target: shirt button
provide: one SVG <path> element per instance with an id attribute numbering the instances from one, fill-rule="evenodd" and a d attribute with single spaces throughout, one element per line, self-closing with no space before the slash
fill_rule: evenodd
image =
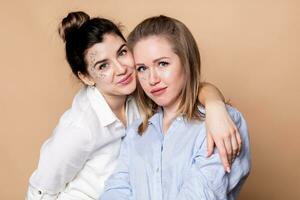
<path id="1" fill-rule="evenodd" d="M 39 190 L 38 193 L 40 195 L 43 193 Z"/>
<path id="2" fill-rule="evenodd" d="M 159 168 L 157 168 L 156 170 L 157 174 L 159 172 Z"/>

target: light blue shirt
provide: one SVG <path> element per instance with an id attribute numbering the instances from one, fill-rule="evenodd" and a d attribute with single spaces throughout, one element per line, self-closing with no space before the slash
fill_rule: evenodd
<path id="1" fill-rule="evenodd" d="M 127 129 L 127 135 L 123 141 L 121 148 L 117 167 L 114 172 L 106 182 L 104 192 L 100 199 L 103 200 L 187 200 L 211 200 L 236 199 L 238 193 L 249 173 L 250 167 L 250 160 L 249 141 L 247 127 L 246 123 L 240 112 L 233 108 L 228 106 L 227 108 L 233 120 L 237 126 L 243 142 L 241 154 L 235 159 L 232 165 L 231 173 L 227 173 L 224 169 L 216 149 L 211 157 L 207 158 L 206 136 L 205 123 L 202 121 L 193 121 L 189 122 L 180 116 L 175 119 L 170 126 L 166 134 L 163 134 L 162 127 L 163 112 L 160 111 L 150 118 L 148 128 L 142 136 L 138 135 L 137 131 L 140 121 L 135 123 Z"/>

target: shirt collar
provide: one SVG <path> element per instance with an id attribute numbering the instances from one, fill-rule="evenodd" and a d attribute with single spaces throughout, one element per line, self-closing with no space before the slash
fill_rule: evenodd
<path id="1" fill-rule="evenodd" d="M 107 126 L 118 120 L 118 119 L 109 106 L 104 97 L 99 91 L 96 87 L 92 86 L 87 86 L 87 94 L 92 106 L 95 111 L 98 118 L 103 126 Z"/>
<path id="2" fill-rule="evenodd" d="M 163 109 L 160 107 L 159 107 L 153 116 L 149 118 L 148 123 L 149 125 L 153 125 L 158 131 L 161 131 L 162 125 L 163 113 Z"/>

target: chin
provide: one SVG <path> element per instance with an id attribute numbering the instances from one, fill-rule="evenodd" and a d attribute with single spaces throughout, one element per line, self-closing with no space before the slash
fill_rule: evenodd
<path id="1" fill-rule="evenodd" d="M 168 100 L 164 99 L 152 99 L 157 105 L 163 107 L 167 106 L 170 102 Z"/>
<path id="2" fill-rule="evenodd" d="M 162 107 L 166 107 L 173 106 L 178 100 L 178 98 L 175 98 L 171 96 L 167 95 L 166 96 L 162 96 L 157 98 L 151 98 L 158 106 Z"/>
<path id="3" fill-rule="evenodd" d="M 121 94 L 128 95 L 132 94 L 135 90 L 136 89 L 136 85 L 134 84 L 129 84 L 131 85 L 127 85 L 127 86 L 120 89 L 119 91 Z"/>

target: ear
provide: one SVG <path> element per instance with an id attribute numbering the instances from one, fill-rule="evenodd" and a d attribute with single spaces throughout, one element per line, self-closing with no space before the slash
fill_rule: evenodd
<path id="1" fill-rule="evenodd" d="M 91 86 L 95 85 L 95 83 L 93 79 L 89 75 L 85 75 L 80 72 L 78 72 L 78 76 L 81 81 L 85 84 Z"/>

